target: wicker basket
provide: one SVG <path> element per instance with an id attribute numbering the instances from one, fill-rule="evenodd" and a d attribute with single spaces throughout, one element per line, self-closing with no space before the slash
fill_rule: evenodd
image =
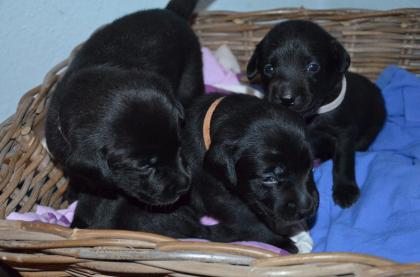
<path id="1" fill-rule="evenodd" d="M 139 274 L 165 276 L 338 276 L 397 276 L 420 275 L 420 264 L 403 265 L 381 258 L 364 255 L 345 253 L 302 254 L 280 257 L 268 251 L 249 247 L 218 243 L 181 242 L 174 239 L 148 233 L 110 230 L 74 230 L 54 225 L 0 220 L 0 254 L 4 262 L 17 268 L 23 276 L 133 276 Z M 389 64 L 396 64 L 413 72 L 420 73 L 420 9 L 410 9 L 386 11 L 283 9 L 248 13 L 216 12 L 203 13 L 197 19 L 194 27 L 204 46 L 214 49 L 223 44 L 228 44 L 244 67 L 256 44 L 273 24 L 283 19 L 308 19 L 317 21 L 341 41 L 350 53 L 352 60 L 351 70 L 362 73 L 373 79 Z M 50 92 L 71 58 L 66 60 L 55 67 L 46 75 L 43 84 L 26 93 L 22 98 L 15 114 L 0 125 L 0 219 L 4 219 L 11 211 L 27 212 L 32 210 L 36 204 L 48 205 L 57 208 L 69 205 L 62 199 L 69 182 L 41 144 L 46 107 Z"/>

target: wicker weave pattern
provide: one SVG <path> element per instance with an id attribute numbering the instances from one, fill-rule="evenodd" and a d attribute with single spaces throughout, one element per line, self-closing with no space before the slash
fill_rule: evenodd
<path id="1" fill-rule="evenodd" d="M 241 13 L 228 13 L 210 12 L 202 14 L 198 19 L 194 29 L 202 39 L 202 44 L 213 50 L 225 43 L 231 48 L 243 67 L 245 66 L 256 45 L 273 25 L 283 20 L 296 19 L 312 20 L 320 24 L 328 31 L 341 41 L 350 54 L 352 61 L 350 70 L 363 74 L 373 80 L 388 64 L 394 64 L 420 74 L 420 9 L 409 9 L 386 11 L 337 10 L 280 9 L 282 10 Z"/>
<path id="2" fill-rule="evenodd" d="M 0 125 L 0 220 L 4 218 L 13 211 L 26 212 L 30 211 L 38 204 L 50 206 L 56 208 L 65 207 L 69 204 L 62 199 L 68 185 L 68 180 L 63 176 L 63 172 L 52 160 L 49 154 L 42 144 L 45 117 L 47 110 L 48 93 L 52 90 L 60 75 L 80 46 L 74 49 L 69 58 L 52 68 L 46 75 L 42 85 L 34 88 L 25 94 L 20 100 L 16 113 Z"/>
<path id="3" fill-rule="evenodd" d="M 274 253 L 256 248 L 217 243 L 189 242 L 181 242 L 162 236 L 138 232 L 101 230 L 89 230 L 69 229 L 49 224 L 5 221 L 0 220 L 0 249 L 0 256 L 9 264 L 14 266 L 25 276 L 94 276 L 98 273 L 114 276 L 120 276 L 124 273 L 160 274 L 164 276 L 219 276 L 223 277 L 234 276 L 333 276 L 351 274 L 358 276 L 401 276 L 402 273 L 413 276 L 420 273 L 420 265 L 401 265 L 388 260 L 371 256 L 347 253 L 306 254 L 281 257 L 276 257 Z"/>
<path id="4" fill-rule="evenodd" d="M 402 265 L 386 260 L 369 256 L 341 253 L 329 253 L 275 257 L 273 253 L 255 248 L 216 243 L 202 243 L 180 242 L 173 239 L 151 234 L 110 230 L 72 230 L 53 225 L 0 221 L 0 256 L 5 262 L 14 266 L 25 276 L 97 276 L 101 274 L 116 276 L 131 273 L 157 274 L 163 276 L 332 276 L 340 275 L 359 276 L 420 276 L 420 265 Z M 384 12 L 349 10 L 331 10 L 315 11 L 300 9 L 243 13 L 205 13 L 199 16 L 194 27 L 204 45 L 214 49 L 223 44 L 229 45 L 244 66 L 257 43 L 274 23 L 280 20 L 302 18 L 315 20 L 340 39 L 351 54 L 353 71 L 364 73 L 373 80 L 387 64 L 393 63 L 420 74 L 420 9 L 397 10 Z M 13 211 L 26 212 L 32 210 L 36 204 L 48 205 L 56 208 L 68 206 L 62 199 L 69 182 L 41 144 L 46 108 L 51 91 L 73 55 L 52 69 L 46 76 L 42 84 L 26 93 L 22 98 L 14 115 L 0 125 L 0 219 Z"/>

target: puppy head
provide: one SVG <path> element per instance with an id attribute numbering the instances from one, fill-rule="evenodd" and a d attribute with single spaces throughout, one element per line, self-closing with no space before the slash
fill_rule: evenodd
<path id="1" fill-rule="evenodd" d="M 350 64 L 350 58 L 347 52 L 339 42 L 318 25 L 309 21 L 295 20 L 281 23 L 272 28 L 257 46 L 247 66 L 247 76 L 251 80 L 260 75 L 264 90 L 269 101 L 282 104 L 298 112 L 307 113 L 315 113 L 319 107 L 333 100 L 329 94 L 339 85 L 343 75 L 347 70 Z"/>
<path id="2" fill-rule="evenodd" d="M 248 122 L 248 127 L 241 126 L 245 131 L 236 130 L 234 126 L 224 126 L 224 129 L 237 134 L 237 136 L 221 139 L 216 133 L 209 150 L 206 154 L 204 164 L 205 169 L 225 184 L 232 193 L 236 194 L 272 229 L 279 233 L 288 232 L 286 228 L 301 222 L 314 214 L 318 206 L 318 193 L 312 177 L 312 158 L 309 145 L 306 140 L 302 122 L 298 115 L 279 107 L 275 107 L 268 103 L 261 103 L 261 107 L 264 111 L 256 118 Z"/>
<path id="3" fill-rule="evenodd" d="M 156 93 L 157 88 L 142 88 L 141 93 L 130 93 L 119 91 L 107 100 L 107 107 L 102 110 L 96 111 L 97 119 L 92 121 L 86 132 L 82 132 L 78 141 L 83 143 L 73 148 L 76 149 L 67 162 L 72 171 L 101 185 L 96 190 L 104 189 L 114 193 L 122 193 L 129 197 L 134 198 L 148 205 L 166 205 L 175 202 L 180 196 L 188 191 L 190 186 L 190 174 L 184 163 L 180 147 L 180 126 L 183 119 L 183 107 L 169 96 Z"/>

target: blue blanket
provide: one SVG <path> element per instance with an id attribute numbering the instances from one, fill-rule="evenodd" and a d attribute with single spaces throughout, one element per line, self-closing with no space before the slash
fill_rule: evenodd
<path id="1" fill-rule="evenodd" d="M 347 209 L 342 209 L 333 203 L 331 194 L 332 182 L 332 161 L 327 161 L 314 171 L 316 181 L 320 194 L 320 206 L 316 221 L 311 231 L 315 243 L 314 252 L 335 251 L 345 251 L 370 254 L 387 258 L 400 262 L 420 262 L 420 79 L 404 70 L 391 65 L 382 73 L 377 81 L 377 85 L 381 88 L 385 101 L 388 114 L 387 121 L 383 129 L 368 151 L 357 153 L 356 158 L 356 178 L 361 190 L 361 195 L 357 203 Z"/>

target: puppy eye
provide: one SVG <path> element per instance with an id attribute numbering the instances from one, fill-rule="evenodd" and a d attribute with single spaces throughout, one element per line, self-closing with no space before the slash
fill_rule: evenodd
<path id="1" fill-rule="evenodd" d="M 274 173 L 276 176 L 280 176 L 283 175 L 283 174 L 285 171 L 284 167 L 280 166 L 276 166 L 274 169 Z"/>
<path id="2" fill-rule="evenodd" d="M 152 170 L 152 166 L 149 164 L 145 164 L 138 167 L 139 172 L 140 171 L 143 172 L 147 172 L 151 170 Z"/>
<path id="3" fill-rule="evenodd" d="M 266 64 L 263 69 L 265 75 L 270 76 L 272 75 L 274 71 L 274 67 L 270 64 Z"/>
<path id="4" fill-rule="evenodd" d="M 311 63 L 307 66 L 306 70 L 309 72 L 313 73 L 317 73 L 320 69 L 320 65 L 316 63 Z"/>
<path id="5" fill-rule="evenodd" d="M 152 157 L 150 158 L 149 159 L 148 165 L 150 166 L 153 166 L 157 164 L 158 158 L 156 157 Z"/>
<path id="6" fill-rule="evenodd" d="M 155 169 L 156 163 L 157 165 L 158 158 L 156 157 L 152 157 L 145 161 L 145 163 L 138 167 L 137 170 L 143 174 L 151 174 Z"/>
<path id="7" fill-rule="evenodd" d="M 278 182 L 277 178 L 274 175 L 270 174 L 266 174 L 268 175 L 264 175 L 262 181 L 265 186 L 272 186 L 277 184 Z"/>

